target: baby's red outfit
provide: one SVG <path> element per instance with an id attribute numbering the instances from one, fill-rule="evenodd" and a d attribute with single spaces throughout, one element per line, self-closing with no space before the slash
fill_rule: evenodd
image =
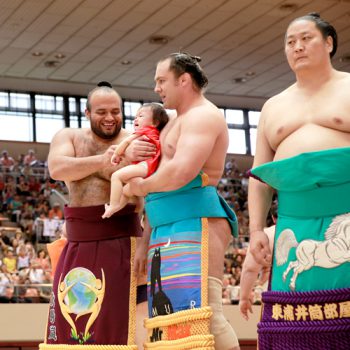
<path id="1" fill-rule="evenodd" d="M 145 161 L 147 163 L 148 167 L 148 172 L 146 176 L 147 177 L 153 174 L 156 170 L 158 166 L 160 159 L 161 152 L 160 151 L 160 144 L 159 137 L 160 133 L 158 129 L 156 127 L 152 126 L 148 126 L 140 128 L 139 130 L 135 130 L 134 134 L 141 136 L 145 135 L 149 138 L 149 142 L 150 142 L 156 146 L 156 154 L 151 158 Z M 133 162 L 133 164 L 137 164 L 141 162 Z"/>

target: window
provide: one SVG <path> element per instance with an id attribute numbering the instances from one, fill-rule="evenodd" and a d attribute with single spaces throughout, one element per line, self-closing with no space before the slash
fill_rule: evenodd
<path id="1" fill-rule="evenodd" d="M 249 111 L 248 114 L 249 124 L 252 126 L 257 126 L 259 121 L 260 115 L 262 113 L 255 111 Z"/>
<path id="2" fill-rule="evenodd" d="M 9 107 L 9 94 L 4 92 L 0 92 L 0 107 L 5 108 Z"/>
<path id="3" fill-rule="evenodd" d="M 229 142 L 228 153 L 246 154 L 246 144 L 245 131 L 241 129 L 230 129 L 228 130 L 229 134 Z"/>
<path id="4" fill-rule="evenodd" d="M 70 118 L 70 128 L 79 128 L 78 120 L 78 116 L 76 115 L 71 115 Z"/>
<path id="5" fill-rule="evenodd" d="M 14 112 L 10 112 L 0 111 L 0 140 L 22 141 L 33 142 L 33 133 L 32 116 L 30 113 Z"/>
<path id="6" fill-rule="evenodd" d="M 74 113 L 78 112 L 76 110 L 76 99 L 72 97 L 69 97 L 69 111 L 70 113 Z"/>
<path id="7" fill-rule="evenodd" d="M 139 102 L 133 102 L 125 101 L 124 104 L 124 116 L 127 117 L 132 117 L 132 120 L 135 116 L 137 111 L 141 106 L 142 104 Z"/>
<path id="8" fill-rule="evenodd" d="M 234 124 L 243 125 L 244 121 L 243 114 L 243 110 L 227 109 L 225 111 L 226 122 L 229 124 Z"/>
<path id="9" fill-rule="evenodd" d="M 85 113 L 87 98 L 73 96 L 67 97 L 45 94 L 35 94 L 35 111 L 32 110 L 31 101 L 32 93 L 21 93 L 0 91 L 0 139 L 7 140 L 51 142 L 52 138 L 57 131 L 65 127 L 65 121 L 63 115 L 64 100 L 68 98 L 68 106 L 69 124 L 71 128 L 78 128 L 81 117 L 81 128 L 90 128 L 90 121 L 86 118 Z M 229 142 L 228 153 L 247 154 L 250 145 L 251 154 L 255 155 L 257 127 L 259 121 L 260 115 L 259 111 L 228 108 L 221 107 L 218 109 L 222 112 L 229 127 Z M 137 111 L 146 101 L 123 101 L 124 126 L 130 132 L 134 131 L 133 122 Z M 36 141 L 34 138 L 33 125 L 36 125 Z M 168 111 L 171 115 L 175 111 Z"/>
<path id="10" fill-rule="evenodd" d="M 10 93 L 10 107 L 14 109 L 29 109 L 30 107 L 30 95 L 28 94 L 14 93 Z"/>
<path id="11" fill-rule="evenodd" d="M 133 120 L 129 119 L 125 119 L 125 129 L 131 132 L 133 132 L 134 131 Z"/>
<path id="12" fill-rule="evenodd" d="M 36 116 L 36 134 L 37 142 L 46 142 L 50 143 L 52 139 L 56 132 L 65 127 L 64 120 L 62 115 L 47 114 L 43 114 L 37 113 Z"/>
<path id="13" fill-rule="evenodd" d="M 81 98 L 80 101 L 80 109 L 82 114 L 85 114 L 87 99 L 88 98 Z"/>
<path id="14" fill-rule="evenodd" d="M 63 110 L 63 97 L 59 96 L 39 95 L 35 95 L 35 107 L 37 110 L 41 110 L 57 112 L 62 112 Z"/>

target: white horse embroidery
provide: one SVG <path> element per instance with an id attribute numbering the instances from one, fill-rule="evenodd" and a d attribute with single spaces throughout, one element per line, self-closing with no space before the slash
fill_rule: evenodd
<path id="1" fill-rule="evenodd" d="M 276 261 L 278 266 L 285 264 L 288 258 L 289 252 L 292 247 L 296 247 L 296 261 L 291 261 L 283 274 L 283 281 L 286 281 L 288 273 L 293 269 L 294 273 L 290 280 L 289 286 L 291 290 L 295 290 L 297 276 L 301 273 L 310 269 L 315 266 L 326 268 L 333 268 L 346 262 L 350 262 L 350 213 L 335 216 L 325 233 L 325 241 L 319 241 L 308 239 L 304 240 L 299 243 L 296 240 L 294 232 L 290 229 L 286 229 L 282 231 L 276 243 Z"/>

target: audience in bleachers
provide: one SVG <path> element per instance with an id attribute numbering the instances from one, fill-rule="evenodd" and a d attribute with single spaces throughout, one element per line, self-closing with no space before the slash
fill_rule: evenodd
<path id="1" fill-rule="evenodd" d="M 3 151 L 0 161 L 0 216 L 7 218 L 16 227 L 14 232 L 8 233 L 4 229 L 5 223 L 0 228 L 0 302 L 26 302 L 37 301 L 48 302 L 50 297 L 52 280 L 50 263 L 47 253 L 45 244 L 55 238 L 56 232 L 60 226 L 55 224 L 53 237 L 45 236 L 44 231 L 52 229 L 48 223 L 55 220 L 62 223 L 63 213 L 59 203 L 55 202 L 50 207 L 50 196 L 54 188 L 65 195 L 67 191 L 63 183 L 52 181 L 49 177 L 43 161 L 38 160 L 33 150 L 28 150 L 28 155 L 19 155 L 17 164 L 9 155 L 7 151 Z M 249 221 L 247 205 L 248 176 L 240 170 L 234 160 L 228 159 L 226 163 L 223 176 L 218 186 L 218 191 L 235 211 L 239 225 L 239 237 L 234 239 L 226 254 L 223 285 L 223 303 L 232 304 L 238 304 L 239 298 L 239 287 L 242 265 L 246 255 L 249 238 Z M 260 302 L 262 287 L 258 285 L 252 295 L 256 303 Z M 34 288 L 36 284 L 40 284 L 40 288 Z M 42 170 L 35 169 L 38 165 Z"/>
<path id="2" fill-rule="evenodd" d="M 7 151 L 3 151 L 0 160 L 0 283 L 0 302 L 48 302 L 50 297 L 52 280 L 51 271 L 51 266 L 46 249 L 47 237 L 43 237 L 43 230 L 38 229 L 38 222 L 52 221 L 63 218 L 63 213 L 57 202 L 50 206 L 50 198 L 51 192 L 54 188 L 64 194 L 67 193 L 64 184 L 49 180 L 47 169 L 42 170 L 44 162 L 38 160 L 33 150 L 28 150 L 28 155 L 19 155 L 17 163 L 9 155 Z"/>

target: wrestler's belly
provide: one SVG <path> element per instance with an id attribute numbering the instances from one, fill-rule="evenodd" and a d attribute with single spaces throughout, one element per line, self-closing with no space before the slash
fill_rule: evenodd
<path id="1" fill-rule="evenodd" d="M 302 153 L 317 151 L 328 149 L 346 147 L 350 147 L 350 134 L 348 133 L 314 124 L 307 124 L 297 130 L 284 139 L 277 147 L 274 160 L 279 160 L 295 156 Z"/>

